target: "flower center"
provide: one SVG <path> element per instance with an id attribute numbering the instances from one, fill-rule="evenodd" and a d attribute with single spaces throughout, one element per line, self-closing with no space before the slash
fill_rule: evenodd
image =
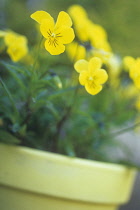
<path id="1" fill-rule="evenodd" d="M 53 32 L 49 29 L 47 32 L 48 34 L 48 41 L 49 45 L 53 45 L 55 48 L 58 44 L 58 41 L 59 37 L 62 37 L 60 33 L 57 33 L 57 34 Z"/>
<path id="2" fill-rule="evenodd" d="M 57 34 L 53 33 L 52 32 L 51 37 L 55 38 L 57 36 L 55 35 Z"/>
<path id="3" fill-rule="evenodd" d="M 94 78 L 90 76 L 88 79 L 90 80 L 88 81 L 92 81 L 93 79 Z"/>
<path id="4" fill-rule="evenodd" d="M 95 88 L 96 84 L 95 83 L 95 77 L 93 76 L 89 76 L 87 81 L 89 86 L 89 87 L 94 88 Z"/>

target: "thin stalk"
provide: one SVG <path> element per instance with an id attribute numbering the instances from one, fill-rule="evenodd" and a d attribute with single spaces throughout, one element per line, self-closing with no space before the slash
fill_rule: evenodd
<path id="1" fill-rule="evenodd" d="M 136 123 L 132 125 L 120 130 L 113 133 L 112 134 L 113 136 L 117 136 L 123 134 L 123 133 L 131 130 L 137 127 L 138 126 L 140 126 L 140 122 L 139 122 L 137 123 Z"/>

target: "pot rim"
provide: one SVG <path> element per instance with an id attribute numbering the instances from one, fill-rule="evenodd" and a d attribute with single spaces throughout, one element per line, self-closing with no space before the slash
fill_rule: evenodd
<path id="1" fill-rule="evenodd" d="M 0 144 L 0 168 L 2 168 L 0 175 L 0 184 L 18 189 L 36 193 L 41 194 L 58 197 L 66 199 L 79 200 L 87 202 L 116 203 L 123 203 L 127 201 L 130 197 L 136 173 L 136 169 L 129 168 L 122 165 L 111 163 L 101 162 L 72 157 L 67 156 L 39 150 L 20 146 L 15 146 Z"/>

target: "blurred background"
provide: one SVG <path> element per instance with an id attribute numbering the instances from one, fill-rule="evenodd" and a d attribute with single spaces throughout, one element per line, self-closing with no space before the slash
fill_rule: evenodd
<path id="1" fill-rule="evenodd" d="M 140 0 L 131 1 L 133 0 L 105 0 L 91 0 L 93 1 L 85 0 L 66 0 L 68 1 L 60 0 L 0 0 L 0 30 L 5 29 L 11 29 L 16 32 L 21 34 L 26 35 L 30 43 L 34 42 L 32 32 L 33 34 L 33 22 L 31 18 L 30 19 L 30 14 L 37 10 L 44 10 L 50 13 L 53 17 L 57 17 L 58 12 L 63 10 L 67 11 L 68 7 L 74 4 L 79 4 L 85 8 L 90 18 L 94 23 L 102 25 L 106 30 L 108 34 L 108 38 L 113 50 L 113 52 L 122 56 L 130 55 L 136 58 L 140 56 L 140 40 L 139 36 L 140 32 Z M 121 207 L 120 210 L 140 210 L 140 202 L 139 198 L 140 190 L 139 186 L 140 180 L 140 175 L 138 174 L 131 200 L 128 204 Z M 135 135 L 131 133 L 128 133 L 119 137 L 123 139 L 123 140 L 128 141 L 130 145 L 134 144 L 138 145 L 135 158 L 138 159 L 140 155 L 139 154 L 140 142 L 139 135 Z"/>

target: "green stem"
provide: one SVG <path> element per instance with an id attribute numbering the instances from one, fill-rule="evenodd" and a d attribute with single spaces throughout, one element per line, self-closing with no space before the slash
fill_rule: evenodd
<path id="1" fill-rule="evenodd" d="M 39 55 L 39 53 L 41 45 L 43 38 L 43 36 L 41 36 L 41 38 L 37 48 L 37 52 L 35 58 L 32 68 L 33 73 L 36 67 L 37 62 Z"/>
<path id="2" fill-rule="evenodd" d="M 61 131 L 62 130 L 65 123 L 68 119 L 69 118 L 70 118 L 73 107 L 75 105 L 76 99 L 76 98 L 79 88 L 78 84 L 75 89 L 71 104 L 66 108 L 66 112 L 65 113 L 62 117 L 57 123 L 56 130 L 56 132 L 53 138 L 53 142 L 51 150 L 53 152 L 58 152 L 58 143 Z"/>
<path id="3" fill-rule="evenodd" d="M 111 135 L 116 136 L 123 134 L 123 133 L 131 130 L 137 127 L 138 126 L 140 126 L 140 122 L 136 123 L 135 124 L 128 127 L 120 130 L 116 132 L 115 132 Z"/>
<path id="4" fill-rule="evenodd" d="M 17 116 L 19 116 L 19 113 L 16 106 L 13 98 L 5 83 L 4 82 L 0 76 L 0 82 L 3 88 L 7 94 L 12 104 L 14 110 Z"/>
<path id="5" fill-rule="evenodd" d="M 32 113 L 30 107 L 31 102 L 32 100 L 32 96 L 34 91 L 34 87 L 32 83 L 32 78 L 34 78 L 34 76 L 37 76 L 38 81 L 39 79 L 39 78 L 36 71 L 34 70 L 36 70 L 36 66 L 39 55 L 39 53 L 41 45 L 43 38 L 43 37 L 42 35 L 39 43 L 39 44 L 37 48 L 37 52 L 35 58 L 32 68 L 32 75 L 29 89 L 29 93 L 26 105 L 26 109 L 27 115 L 25 119 L 23 120 L 22 124 L 27 124 L 30 118 Z M 31 90 L 33 91 L 30 91 Z"/>

